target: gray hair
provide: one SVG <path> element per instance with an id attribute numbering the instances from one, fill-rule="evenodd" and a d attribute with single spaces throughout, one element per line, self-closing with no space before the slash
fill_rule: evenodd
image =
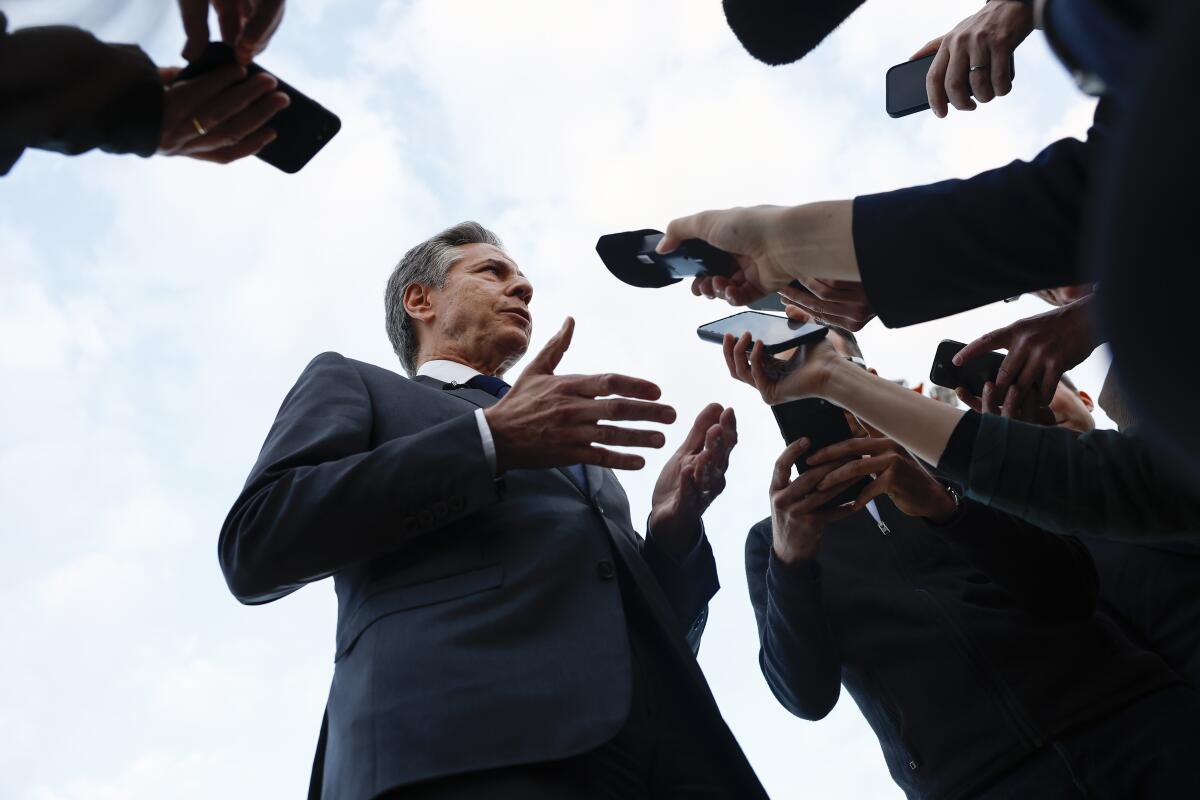
<path id="1" fill-rule="evenodd" d="M 502 249 L 503 244 L 496 234 L 474 221 L 465 221 L 444 230 L 410 249 L 402 258 L 391 273 L 385 291 L 385 321 L 389 340 L 405 371 L 411 376 L 415 375 L 417 367 L 418 342 L 411 318 L 404 307 L 403 296 L 408 287 L 415 284 L 438 288 L 444 285 L 450 269 L 460 256 L 460 247 L 471 244 L 488 244 Z"/>

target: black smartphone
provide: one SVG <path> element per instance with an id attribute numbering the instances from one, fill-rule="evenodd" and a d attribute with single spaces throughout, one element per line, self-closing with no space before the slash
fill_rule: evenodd
<path id="1" fill-rule="evenodd" d="M 278 82 L 278 90 L 288 95 L 291 101 L 289 106 L 276 114 L 267 125 L 277 132 L 277 138 L 259 152 L 258 158 L 289 174 L 299 172 L 340 130 L 341 122 L 337 116 L 273 74 Z M 185 80 L 196 77 L 235 61 L 234 50 L 220 41 L 209 44 L 203 53 L 180 73 L 177 80 Z M 252 62 L 247 68 L 248 78 L 265 70 Z"/>
<path id="2" fill-rule="evenodd" d="M 794 321 L 782 316 L 754 311 L 746 311 L 700 326 L 697 330 L 697 335 L 704 340 L 722 344 L 726 333 L 739 337 L 748 331 L 752 337 L 751 348 L 755 339 L 764 342 L 764 352 L 769 356 L 825 337 L 829 329 L 822 325 Z"/>
<path id="3" fill-rule="evenodd" d="M 852 432 L 843 409 L 821 398 L 806 398 L 772 406 L 772 410 L 784 439 L 789 444 L 805 436 L 812 443 L 795 464 L 798 474 L 803 474 L 809 467 L 805 460 L 821 449 L 853 437 Z M 823 505 L 821 509 L 833 508 L 855 500 L 872 479 L 864 476 Z"/>
<path id="4" fill-rule="evenodd" d="M 987 352 L 975 357 L 960 367 L 954 365 L 952 359 L 966 344 L 951 340 L 943 340 L 937 348 L 929 376 L 932 383 L 946 388 L 955 389 L 961 386 L 977 397 L 981 396 L 986 382 L 995 383 L 1001 365 L 1005 358 L 1005 354 L 996 352 Z"/>
<path id="5" fill-rule="evenodd" d="M 885 76 L 885 107 L 889 117 L 898 118 L 929 109 L 926 81 L 927 74 L 937 53 L 925 57 L 895 65 L 888 69 Z M 1010 74 L 1015 77 L 1015 61 L 1010 61 Z M 973 95 L 968 84 L 968 91 Z"/>

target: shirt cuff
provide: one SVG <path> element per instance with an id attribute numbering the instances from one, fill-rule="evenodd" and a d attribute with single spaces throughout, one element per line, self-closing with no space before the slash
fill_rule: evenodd
<path id="1" fill-rule="evenodd" d="M 495 446 L 491 431 L 484 413 L 484 409 L 480 408 L 475 411 L 477 424 L 481 439 L 485 457 L 491 469 L 493 477 L 496 477 L 497 465 Z"/>
<path id="2" fill-rule="evenodd" d="M 969 410 L 963 416 L 954 429 L 936 466 L 936 470 L 960 486 L 966 487 L 973 458 L 976 438 L 982 421 L 982 415 L 973 410 Z"/>

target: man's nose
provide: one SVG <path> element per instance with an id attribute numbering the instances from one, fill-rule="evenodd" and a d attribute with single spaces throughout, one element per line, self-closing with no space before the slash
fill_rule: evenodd
<path id="1" fill-rule="evenodd" d="M 510 284 L 508 294 L 519 297 L 524 303 L 529 304 L 532 298 L 533 292 L 533 287 L 529 280 L 523 277 L 519 277 Z"/>

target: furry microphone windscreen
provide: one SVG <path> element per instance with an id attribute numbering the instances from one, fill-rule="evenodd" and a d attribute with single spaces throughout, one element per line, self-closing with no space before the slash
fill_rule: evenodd
<path id="1" fill-rule="evenodd" d="M 863 0 L 722 0 L 728 24 L 747 51 L 758 60 L 773 66 L 788 64 L 803 58 L 865 1 Z"/>

